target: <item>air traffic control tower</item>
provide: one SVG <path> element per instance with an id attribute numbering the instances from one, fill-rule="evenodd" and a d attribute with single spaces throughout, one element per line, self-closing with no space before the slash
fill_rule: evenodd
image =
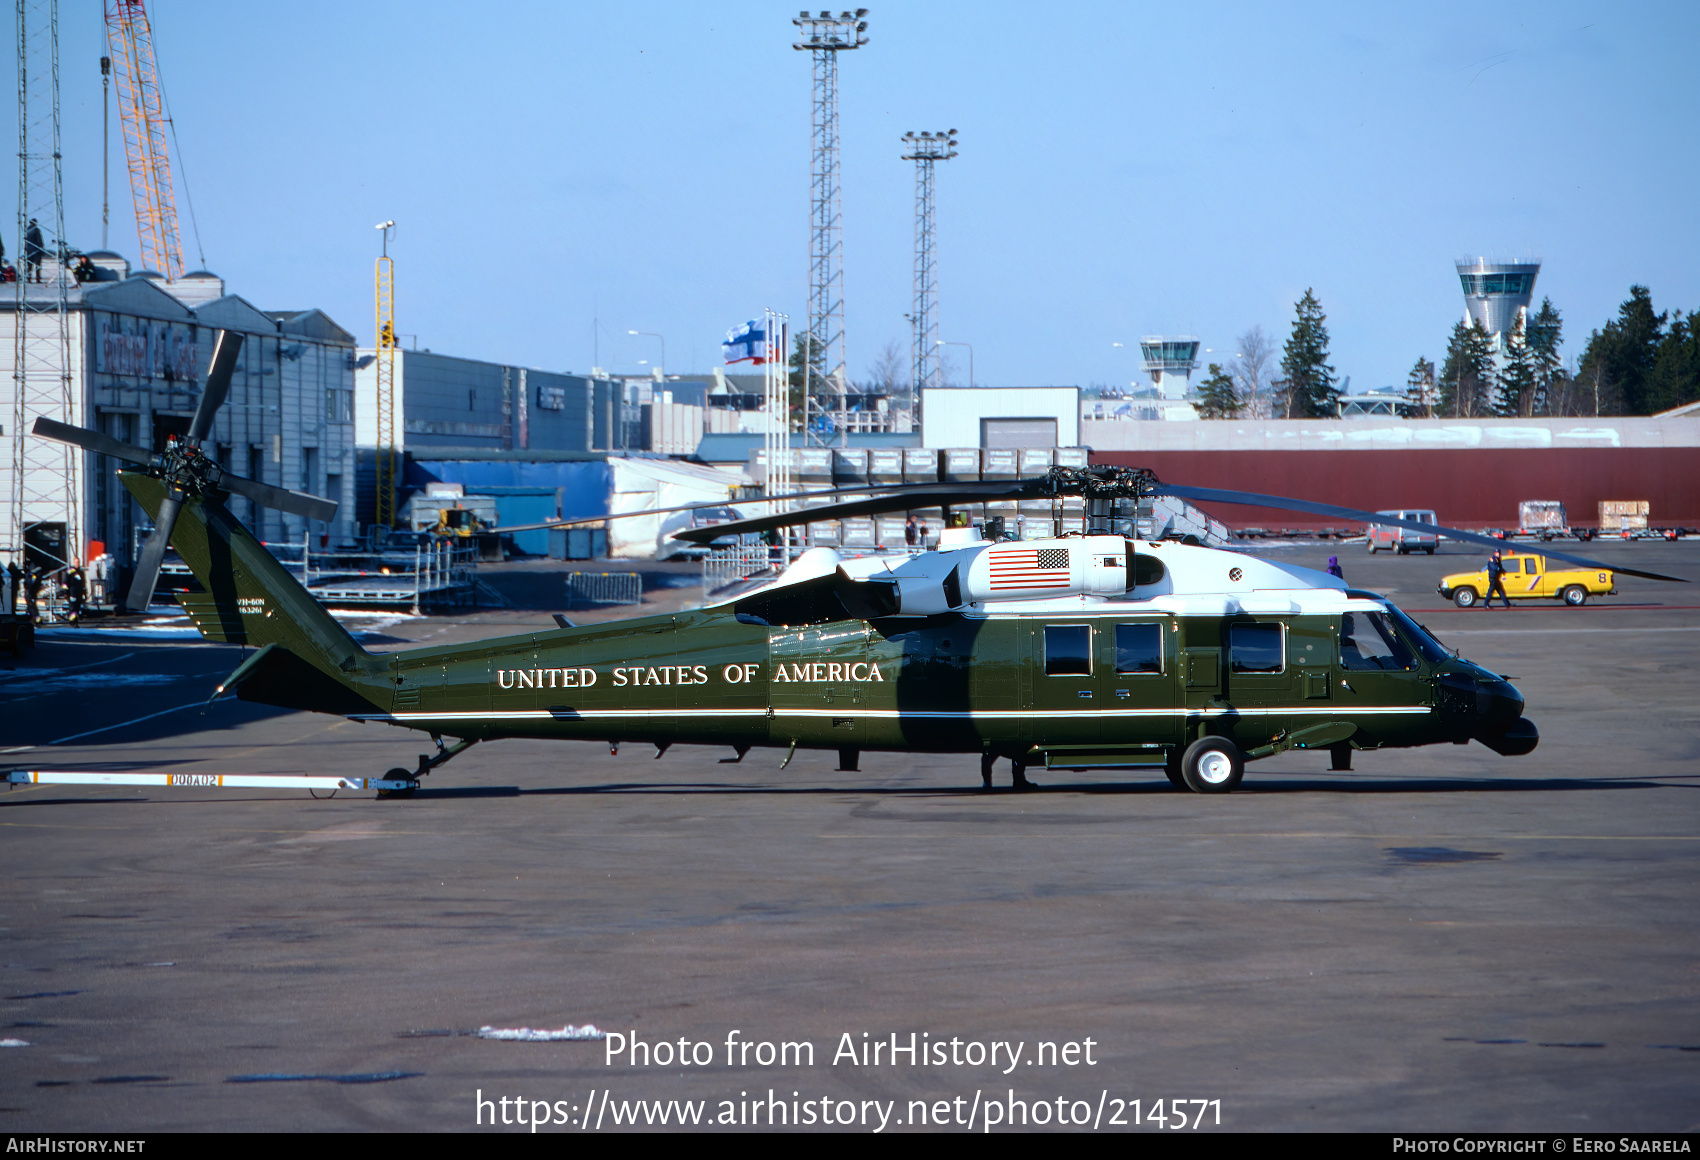
<path id="1" fill-rule="evenodd" d="M 1163 399 L 1181 400 L 1185 398 L 1191 373 L 1196 367 L 1200 340 L 1193 337 L 1173 337 L 1149 336 L 1141 339 L 1140 345 L 1145 368 Z"/>
<path id="2" fill-rule="evenodd" d="M 1496 347 L 1503 347 L 1506 334 L 1514 328 L 1519 315 L 1525 316 L 1531 302 L 1533 289 L 1541 264 L 1538 259 L 1525 262 L 1496 262 L 1481 258 L 1459 259 L 1456 264 L 1466 302 L 1466 322 L 1480 322 L 1494 339 Z"/>

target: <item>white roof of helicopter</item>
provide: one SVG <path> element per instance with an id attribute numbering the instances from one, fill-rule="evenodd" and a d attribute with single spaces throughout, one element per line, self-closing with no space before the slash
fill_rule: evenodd
<path id="1" fill-rule="evenodd" d="M 1345 581 L 1320 571 L 1228 550 L 1192 546 L 1169 541 L 1134 541 L 1136 552 L 1162 561 L 1164 574 L 1156 583 L 1094 595 L 1078 583 L 1055 595 L 1026 593 L 968 601 L 956 610 L 965 614 L 1126 614 L 1133 611 L 1191 615 L 1231 615 L 1237 613 L 1331 613 L 1360 607 L 1367 611 L 1381 609 L 1382 603 L 1348 595 Z M 976 538 L 970 529 L 950 529 L 959 534 L 942 541 L 940 550 L 912 555 L 846 557 L 832 548 L 818 547 L 806 551 L 777 579 L 740 597 L 785 587 L 837 572 L 852 580 L 942 581 L 955 569 L 965 576 L 976 559 L 991 549 L 1064 549 L 1106 559 L 1124 555 L 1128 541 L 1124 536 L 1075 536 L 1056 539 L 994 542 Z"/>

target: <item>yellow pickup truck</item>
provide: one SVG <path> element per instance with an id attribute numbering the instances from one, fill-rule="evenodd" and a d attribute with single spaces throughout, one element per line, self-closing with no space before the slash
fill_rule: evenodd
<path id="1" fill-rule="evenodd" d="M 1548 569 L 1546 557 L 1530 554 L 1507 554 L 1502 556 L 1504 590 L 1511 600 L 1548 598 L 1561 600 L 1566 605 L 1576 607 L 1585 604 L 1590 595 L 1616 595 L 1614 575 L 1611 571 L 1570 568 Z M 1440 595 L 1451 600 L 1460 608 L 1471 608 L 1484 598 L 1489 588 L 1486 567 L 1475 572 L 1450 574 L 1442 578 L 1437 588 Z"/>

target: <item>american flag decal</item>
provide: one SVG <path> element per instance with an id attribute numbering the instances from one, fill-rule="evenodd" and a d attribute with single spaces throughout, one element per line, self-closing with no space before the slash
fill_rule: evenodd
<path id="1" fill-rule="evenodd" d="M 989 562 L 990 585 L 993 590 L 1007 589 L 1066 588 L 1070 585 L 1068 549 L 1047 548 L 1043 549 L 998 549 L 991 552 Z"/>

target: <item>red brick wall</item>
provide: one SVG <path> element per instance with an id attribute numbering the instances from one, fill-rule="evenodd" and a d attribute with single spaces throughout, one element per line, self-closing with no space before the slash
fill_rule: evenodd
<path id="1" fill-rule="evenodd" d="M 1572 526 L 1597 527 L 1600 500 L 1650 500 L 1652 526 L 1700 526 L 1700 449 L 1690 448 L 1584 448 L 1484 450 L 1424 449 L 1346 451 L 1218 451 L 1094 452 L 1091 461 L 1152 469 L 1165 482 L 1281 495 L 1372 510 L 1406 507 L 1435 509 L 1439 523 L 1464 527 L 1516 527 L 1519 501 L 1550 498 L 1564 502 Z M 1209 504 L 1200 505 L 1232 527 L 1318 528 L 1339 525 L 1340 521 L 1271 509 Z"/>

